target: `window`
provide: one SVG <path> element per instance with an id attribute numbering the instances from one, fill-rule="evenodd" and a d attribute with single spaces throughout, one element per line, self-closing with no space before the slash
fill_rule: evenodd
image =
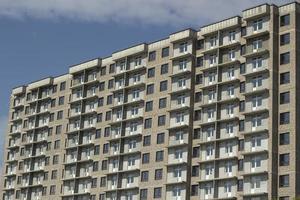
<path id="1" fill-rule="evenodd" d="M 154 84 L 150 84 L 148 85 L 147 86 L 146 93 L 149 94 L 153 94 L 154 92 Z"/>
<path id="2" fill-rule="evenodd" d="M 100 162 L 96 161 L 94 162 L 93 163 L 93 169 L 94 173 L 96 171 L 98 171 L 99 167 L 99 163 Z"/>
<path id="3" fill-rule="evenodd" d="M 280 166 L 288 166 L 289 164 L 290 157 L 289 153 L 285 153 L 287 154 L 280 154 L 279 157 L 279 162 Z"/>
<path id="4" fill-rule="evenodd" d="M 148 190 L 149 189 L 141 189 L 140 192 L 140 200 L 147 200 L 148 198 L 147 199 L 148 194 L 147 196 Z"/>
<path id="5" fill-rule="evenodd" d="M 253 21 L 253 30 L 256 31 L 261 30 L 263 27 L 263 20 L 262 19 L 258 19 L 258 20 Z"/>
<path id="6" fill-rule="evenodd" d="M 237 185 L 237 191 L 243 191 L 243 187 L 244 183 L 243 185 L 243 180 L 238 180 Z"/>
<path id="7" fill-rule="evenodd" d="M 54 143 L 54 149 L 56 149 L 60 148 L 60 140 L 56 140 Z"/>
<path id="8" fill-rule="evenodd" d="M 100 82 L 99 85 L 99 91 L 104 91 L 105 87 L 105 82 L 103 81 L 104 82 Z"/>
<path id="9" fill-rule="evenodd" d="M 202 38 L 201 40 L 197 40 L 197 50 L 205 48 L 204 47 L 204 41 Z"/>
<path id="10" fill-rule="evenodd" d="M 58 111 L 57 114 L 57 120 L 59 120 L 63 118 L 63 111 Z"/>
<path id="11" fill-rule="evenodd" d="M 142 171 L 141 174 L 141 182 L 147 182 L 149 178 L 149 171 Z"/>
<path id="12" fill-rule="evenodd" d="M 196 62 L 196 66 L 198 67 L 202 67 L 203 65 L 203 61 L 204 61 L 203 57 L 197 57 Z"/>
<path id="13" fill-rule="evenodd" d="M 148 71 L 147 77 L 150 78 L 154 77 L 155 75 L 155 68 L 153 67 L 154 68 L 149 68 Z"/>
<path id="14" fill-rule="evenodd" d="M 240 101 L 239 106 L 239 110 L 240 112 L 244 112 L 245 110 L 245 101 Z"/>
<path id="15" fill-rule="evenodd" d="M 241 82 L 240 85 L 240 93 L 244 93 L 245 91 L 245 82 Z"/>
<path id="16" fill-rule="evenodd" d="M 156 58 L 156 51 L 153 51 L 149 53 L 149 57 L 148 60 L 150 61 L 154 61 Z"/>
<path id="17" fill-rule="evenodd" d="M 108 162 L 107 160 L 104 160 L 102 161 L 101 170 L 107 170 Z"/>
<path id="18" fill-rule="evenodd" d="M 288 14 L 289 15 L 284 15 L 280 17 L 280 26 L 286 26 L 290 24 L 290 15 Z"/>
<path id="19" fill-rule="evenodd" d="M 144 128 L 147 129 L 152 127 L 152 118 L 147 118 L 149 119 L 145 119 Z"/>
<path id="20" fill-rule="evenodd" d="M 167 98 L 162 98 L 160 99 L 159 100 L 159 109 L 166 108 Z"/>
<path id="21" fill-rule="evenodd" d="M 161 133 L 157 134 L 157 144 L 161 144 L 164 143 L 165 133 Z"/>
<path id="22" fill-rule="evenodd" d="M 199 157 L 200 155 L 200 148 L 198 147 L 193 147 L 192 153 L 192 157 L 195 158 Z"/>
<path id="23" fill-rule="evenodd" d="M 55 185 L 51 185 L 50 187 L 50 191 L 49 194 L 51 195 L 55 195 L 56 186 Z"/>
<path id="24" fill-rule="evenodd" d="M 290 72 L 284 72 L 286 73 L 281 73 L 280 76 L 280 84 L 283 85 L 281 84 L 286 84 L 290 83 Z"/>
<path id="25" fill-rule="evenodd" d="M 57 179 L 57 172 L 58 174 L 57 170 L 53 170 L 51 173 L 51 178 L 52 180 Z"/>
<path id="26" fill-rule="evenodd" d="M 60 85 L 60 91 L 61 91 L 65 90 L 66 86 L 66 82 L 62 82 Z"/>
<path id="27" fill-rule="evenodd" d="M 160 92 L 168 90 L 167 89 L 167 80 L 165 81 L 161 81 L 160 84 Z"/>
<path id="28" fill-rule="evenodd" d="M 52 161 L 53 165 L 58 164 L 59 160 L 59 155 L 55 155 L 54 154 L 53 159 Z"/>
<path id="29" fill-rule="evenodd" d="M 100 187 L 105 187 L 106 185 L 106 177 L 101 177 L 100 180 Z"/>
<path id="30" fill-rule="evenodd" d="M 163 161 L 164 157 L 164 151 L 157 151 L 156 154 L 156 162 L 158 162 Z"/>
<path id="31" fill-rule="evenodd" d="M 108 89 L 109 89 L 113 88 L 114 84 L 114 79 L 112 79 L 108 81 Z"/>
<path id="32" fill-rule="evenodd" d="M 62 130 L 62 125 L 58 125 L 57 127 L 56 125 L 56 132 L 54 133 L 58 134 L 61 134 Z"/>
<path id="33" fill-rule="evenodd" d="M 280 45 L 282 46 L 290 43 L 290 33 L 288 33 L 280 35 Z"/>
<path id="34" fill-rule="evenodd" d="M 289 200 L 290 199 L 289 196 L 285 196 L 283 197 L 279 197 L 279 200 Z"/>
<path id="35" fill-rule="evenodd" d="M 279 177 L 279 187 L 289 187 L 289 175 L 282 175 L 280 176 Z"/>
<path id="36" fill-rule="evenodd" d="M 150 154 L 148 153 L 144 153 L 142 156 L 142 164 L 146 164 L 149 163 L 150 158 Z"/>
<path id="37" fill-rule="evenodd" d="M 96 188 L 97 186 L 97 178 L 94 178 L 92 179 L 91 188 Z"/>
<path id="38" fill-rule="evenodd" d="M 58 105 L 63 105 L 64 103 L 64 96 L 60 96 L 62 97 L 59 97 L 59 100 Z"/>
<path id="39" fill-rule="evenodd" d="M 99 155 L 100 153 L 100 145 L 96 145 L 94 148 L 94 155 Z"/>
<path id="40" fill-rule="evenodd" d="M 290 136 L 289 132 L 284 132 L 286 133 L 281 133 L 280 136 L 280 145 L 288 145 L 290 142 Z"/>
<path id="41" fill-rule="evenodd" d="M 158 126 L 164 126 L 166 121 L 166 116 L 164 115 L 160 116 L 158 116 Z"/>
<path id="42" fill-rule="evenodd" d="M 290 113 L 288 112 L 283 112 L 285 113 L 280 113 L 280 125 L 289 124 L 290 120 Z"/>
<path id="43" fill-rule="evenodd" d="M 146 106 L 145 111 L 148 112 L 153 110 L 153 101 L 148 101 L 150 102 L 146 102 L 145 108 Z"/>
<path id="44" fill-rule="evenodd" d="M 150 146 L 151 144 L 151 135 L 146 135 L 148 136 L 144 136 L 143 145 L 144 146 Z"/>
<path id="45" fill-rule="evenodd" d="M 99 107 L 103 106 L 104 100 L 104 98 L 102 97 L 98 99 L 98 107 Z"/>
<path id="46" fill-rule="evenodd" d="M 245 63 L 242 63 L 240 66 L 240 74 L 242 74 L 246 73 L 246 67 Z"/>
<path id="47" fill-rule="evenodd" d="M 166 47 L 162 49 L 162 56 L 161 54 L 162 58 L 169 56 L 169 47 Z"/>
<path id="48" fill-rule="evenodd" d="M 242 28 L 241 26 L 241 36 L 245 36 L 247 33 L 247 29 L 244 25 Z"/>
<path id="49" fill-rule="evenodd" d="M 154 179 L 157 180 L 161 180 L 163 175 L 163 169 L 156 169 L 155 171 L 155 175 Z"/>
<path id="50" fill-rule="evenodd" d="M 107 105 L 113 104 L 112 103 L 112 101 L 113 97 L 114 96 L 111 95 L 107 96 Z"/>
<path id="51" fill-rule="evenodd" d="M 197 74 L 195 80 L 195 84 L 202 84 L 203 80 L 203 75 L 201 74 Z"/>
<path id="52" fill-rule="evenodd" d="M 186 42 L 182 42 L 184 43 L 180 43 L 179 46 L 179 52 L 181 53 L 186 52 L 188 47 L 188 43 Z"/>
<path id="53" fill-rule="evenodd" d="M 109 149 L 109 144 L 107 143 L 108 144 L 104 144 L 103 147 L 103 151 L 104 155 L 106 153 L 108 153 Z"/>
<path id="54" fill-rule="evenodd" d="M 100 72 L 101 76 L 107 75 L 106 74 L 106 66 L 102 66 L 104 67 L 101 67 Z"/>
<path id="55" fill-rule="evenodd" d="M 161 194 L 162 190 L 161 192 L 162 188 L 160 187 L 156 188 L 154 188 L 154 198 L 161 198 Z"/>
<path id="56" fill-rule="evenodd" d="M 109 67 L 109 72 L 110 74 L 115 72 L 115 65 L 113 64 L 112 63 Z"/>
<path id="57" fill-rule="evenodd" d="M 290 102 L 290 93 L 288 92 L 282 92 L 284 93 L 280 93 L 280 104 L 285 104 Z"/>
<path id="58" fill-rule="evenodd" d="M 195 165 L 196 166 L 192 166 L 192 177 L 198 177 L 199 175 L 199 168 L 200 170 L 199 166 Z"/>
<path id="59" fill-rule="evenodd" d="M 164 64 L 162 65 L 161 66 L 161 75 L 168 73 L 168 64 Z"/>
<path id="60" fill-rule="evenodd" d="M 111 120 L 111 114 L 112 112 L 111 111 L 107 111 L 105 117 L 106 122 L 107 121 Z"/>
<path id="61" fill-rule="evenodd" d="M 288 64 L 290 61 L 290 52 L 288 52 L 280 54 L 280 63 L 281 65 L 286 64 Z"/>

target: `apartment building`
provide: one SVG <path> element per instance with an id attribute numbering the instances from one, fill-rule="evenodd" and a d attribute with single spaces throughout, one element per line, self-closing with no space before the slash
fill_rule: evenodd
<path id="1" fill-rule="evenodd" d="M 300 84 L 299 55 L 300 5 L 295 3 L 280 6 L 265 4 L 244 10 L 241 15 L 202 27 L 198 31 L 191 29 L 176 32 L 161 40 L 137 45 L 114 53 L 108 57 L 95 59 L 70 67 L 69 72 L 63 76 L 46 78 L 12 90 L 10 102 L 10 111 L 5 150 L 3 180 L 1 194 L 3 200 L 19 199 L 24 200 L 50 199 L 55 200 L 128 200 L 165 199 L 169 200 L 224 199 L 233 199 L 260 200 L 278 198 L 282 200 L 292 199 L 300 194 L 300 160 L 297 130 L 300 126 L 298 97 Z"/>

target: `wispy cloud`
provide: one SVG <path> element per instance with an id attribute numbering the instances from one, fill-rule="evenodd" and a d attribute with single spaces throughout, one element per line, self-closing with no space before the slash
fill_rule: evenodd
<path id="1" fill-rule="evenodd" d="M 66 19 L 74 21 L 82 21 L 106 23 L 112 22 L 123 23 L 132 23 L 158 25 L 171 25 L 175 26 L 182 25 L 190 25 L 195 26 L 204 25 L 200 23 L 217 20 L 239 14 L 239 12 L 247 7 L 263 3 L 276 3 L 281 4 L 291 2 L 293 0 L 41 0 L 0 0 L 0 17 L 6 17 L 22 19 L 26 18 L 51 19 Z"/>

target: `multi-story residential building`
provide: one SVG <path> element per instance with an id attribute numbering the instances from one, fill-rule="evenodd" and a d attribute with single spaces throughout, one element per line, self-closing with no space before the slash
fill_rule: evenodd
<path id="1" fill-rule="evenodd" d="M 296 143 L 300 138 L 296 131 L 300 128 L 300 108 L 298 102 L 300 82 L 299 59 L 298 50 L 300 46 L 300 5 L 296 3 L 279 6 L 265 4 L 242 11 L 242 16 L 233 17 L 201 28 L 197 31 L 190 29 L 171 34 L 165 39 L 146 44 L 141 44 L 116 52 L 105 58 L 99 58 L 70 67 L 69 73 L 58 77 L 46 78 L 12 90 L 10 105 L 9 128 L 6 139 L 2 200 L 18 199 L 23 200 L 52 199 L 77 200 L 127 200 L 166 199 L 170 200 L 223 199 L 273 199 L 287 200 L 300 195 L 300 146 Z"/>

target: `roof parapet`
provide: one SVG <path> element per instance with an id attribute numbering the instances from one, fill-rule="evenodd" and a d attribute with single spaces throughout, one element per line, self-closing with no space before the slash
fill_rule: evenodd
<path id="1" fill-rule="evenodd" d="M 268 4 L 264 4 L 253 8 L 248 9 L 243 11 L 242 14 L 244 20 L 248 20 L 263 15 L 270 13 L 270 5 Z"/>
<path id="2" fill-rule="evenodd" d="M 75 65 L 71 66 L 69 69 L 69 73 L 72 74 L 85 70 L 91 68 L 98 66 L 102 65 L 101 64 L 101 59 L 97 58 L 98 59 L 95 59 L 88 61 Z"/>
<path id="3" fill-rule="evenodd" d="M 26 88 L 26 86 L 21 86 L 16 88 L 15 87 L 12 91 L 12 94 L 15 95 L 17 95 L 25 92 Z"/>
<path id="4" fill-rule="evenodd" d="M 240 16 L 236 16 L 231 18 L 230 18 L 213 24 L 205 26 L 201 28 L 201 34 L 204 35 L 205 35 L 216 32 L 222 29 L 230 28 L 239 25 L 241 22 L 241 18 Z"/>
<path id="5" fill-rule="evenodd" d="M 117 52 L 116 52 L 112 54 L 112 60 L 118 60 L 125 57 L 133 55 L 147 51 L 148 45 L 145 43 L 141 44 L 122 50 Z"/>
<path id="6" fill-rule="evenodd" d="M 27 87 L 28 90 L 32 90 L 43 86 L 51 85 L 53 82 L 53 78 L 51 77 L 47 78 L 46 78 L 36 82 L 30 83 Z"/>
<path id="7" fill-rule="evenodd" d="M 174 33 L 169 36 L 171 44 L 172 43 L 177 42 L 181 40 L 187 39 L 193 37 L 196 33 L 197 32 L 192 29 L 186 29 L 188 30 L 184 30 L 179 32 Z"/>

